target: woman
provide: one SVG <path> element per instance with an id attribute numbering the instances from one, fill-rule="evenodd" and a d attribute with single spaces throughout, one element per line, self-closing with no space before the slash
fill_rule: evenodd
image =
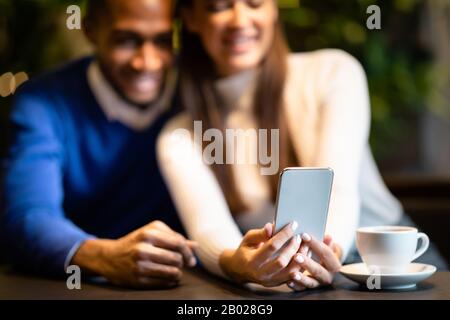
<path id="1" fill-rule="evenodd" d="M 182 2 L 181 9 L 184 25 L 180 63 L 180 95 L 185 112 L 171 121 L 162 132 L 158 144 L 159 163 L 188 235 L 199 244 L 198 255 L 203 265 L 210 271 L 242 283 L 253 282 L 268 286 L 287 284 L 294 290 L 313 288 L 330 283 L 349 252 L 353 252 L 354 234 L 359 225 L 396 224 L 402 215 L 401 205 L 387 191 L 374 164 L 368 145 L 370 111 L 365 72 L 353 57 L 338 50 L 326 50 L 301 54 L 289 54 L 280 26 L 275 0 L 191 0 Z M 279 169 L 289 166 L 333 167 L 335 174 L 327 227 L 327 235 L 322 242 L 305 233 L 301 238 L 292 237 L 296 225 L 295 221 L 272 237 L 272 224 L 263 224 L 273 219 L 273 204 L 276 194 L 278 175 L 260 175 L 260 165 L 248 162 L 236 164 L 207 164 L 213 159 L 204 159 L 202 152 L 205 143 L 196 143 L 191 135 L 173 135 L 175 129 L 183 128 L 193 133 L 193 120 L 200 120 L 204 130 L 211 128 L 223 129 L 279 128 Z M 250 153 L 257 149 L 258 143 L 251 135 L 237 138 L 246 147 L 239 152 Z M 320 263 L 310 259 L 309 250 L 320 258 Z M 224 154 L 231 151 L 225 148 Z"/>

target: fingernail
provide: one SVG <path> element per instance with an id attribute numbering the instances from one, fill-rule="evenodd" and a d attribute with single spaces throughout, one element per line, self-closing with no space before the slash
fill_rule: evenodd
<path id="1" fill-rule="evenodd" d="M 303 278 L 302 277 L 300 273 L 296 273 L 294 276 L 294 280 L 299 281 Z"/>
<path id="2" fill-rule="evenodd" d="M 308 241 L 306 242 L 311 241 L 311 236 L 307 233 L 303 233 L 302 236 L 303 240 Z"/>
<path id="3" fill-rule="evenodd" d="M 197 262 L 195 257 L 191 257 L 190 262 L 189 260 L 189 264 L 192 268 L 193 267 L 195 266 Z"/>
<path id="4" fill-rule="evenodd" d="M 300 245 L 302 240 L 301 241 L 301 237 L 298 233 L 295 237 L 295 241 L 298 242 L 296 243 Z"/>
<path id="5" fill-rule="evenodd" d="M 291 288 L 295 287 L 294 286 L 294 282 L 291 281 L 290 283 L 289 281 L 287 285 Z"/>
<path id="6" fill-rule="evenodd" d="M 267 223 L 264 227 L 264 229 L 266 233 L 266 234 L 269 238 L 271 235 L 271 231 L 270 227 L 271 229 L 270 223 Z"/>
<path id="7" fill-rule="evenodd" d="M 291 225 L 292 230 L 295 231 L 297 229 L 298 225 L 297 221 L 293 221 Z"/>
<path id="8" fill-rule="evenodd" d="M 302 263 L 305 261 L 303 256 L 300 254 L 298 254 L 295 259 L 296 259 L 297 262 L 301 264 Z"/>

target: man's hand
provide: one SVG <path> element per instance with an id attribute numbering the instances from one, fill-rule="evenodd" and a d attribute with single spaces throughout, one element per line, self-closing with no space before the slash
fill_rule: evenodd
<path id="1" fill-rule="evenodd" d="M 181 269 L 185 266 L 193 267 L 196 263 L 192 248 L 194 243 L 186 239 L 180 234 L 175 232 L 162 222 L 155 221 L 117 240 L 93 239 L 85 241 L 74 256 L 71 264 L 76 264 L 86 271 L 103 276 L 114 284 L 135 287 L 168 287 L 175 286 L 179 281 L 182 275 Z"/>

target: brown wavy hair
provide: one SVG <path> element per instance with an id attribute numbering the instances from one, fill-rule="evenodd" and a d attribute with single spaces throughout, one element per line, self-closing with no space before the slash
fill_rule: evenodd
<path id="1" fill-rule="evenodd" d="M 216 128 L 224 132 L 225 127 L 223 113 L 224 108 L 223 104 L 214 88 L 213 83 L 217 77 L 213 63 L 204 48 L 198 35 L 190 32 L 182 27 L 181 38 L 179 75 L 180 79 L 179 91 L 182 107 L 191 115 L 192 119 L 202 121 L 203 129 Z M 283 94 L 287 72 L 287 58 L 289 51 L 280 22 L 276 21 L 273 43 L 260 65 L 260 72 L 253 100 L 253 108 L 258 127 L 264 129 L 269 129 L 267 143 L 270 143 L 270 129 L 279 129 L 280 140 L 279 145 L 279 168 L 298 165 L 297 163 L 292 144 L 289 137 L 283 106 Z M 231 211 L 234 215 L 248 209 L 245 205 L 236 187 L 236 183 L 229 164 L 213 164 L 212 169 L 221 187 Z M 275 200 L 278 184 L 278 173 L 270 176 L 271 195 L 273 201 Z M 180 9 L 191 5 L 192 0 L 181 0 Z M 226 157 L 226 147 L 223 153 Z"/>

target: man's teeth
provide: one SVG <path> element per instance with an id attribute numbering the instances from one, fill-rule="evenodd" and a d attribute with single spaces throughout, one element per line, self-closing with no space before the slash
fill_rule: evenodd
<path id="1" fill-rule="evenodd" d="M 152 78 L 140 78 L 142 79 L 137 79 L 133 81 L 133 85 L 140 90 L 148 90 L 153 88 L 156 87 L 158 81 L 156 79 Z"/>

